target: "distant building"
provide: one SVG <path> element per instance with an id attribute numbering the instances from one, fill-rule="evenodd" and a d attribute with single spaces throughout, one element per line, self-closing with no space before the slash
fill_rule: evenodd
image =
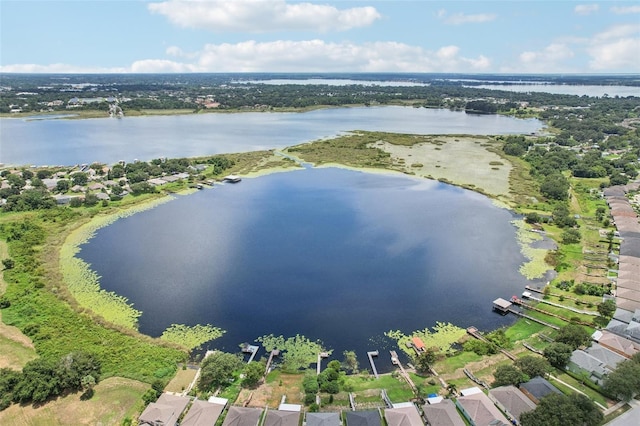
<path id="1" fill-rule="evenodd" d="M 163 393 L 158 399 L 157 401 L 148 405 L 139 417 L 139 425 L 147 425 L 154 426 L 158 425 L 169 426 L 173 426 L 177 425 L 178 420 L 190 401 L 190 398 L 186 397 Z"/>
<path id="2" fill-rule="evenodd" d="M 423 409 L 424 417 L 428 426 L 467 426 L 458 413 L 455 405 L 450 399 L 445 399 L 440 402 L 433 404 L 424 404 Z"/>
<path id="3" fill-rule="evenodd" d="M 489 390 L 489 398 L 510 418 L 515 420 L 517 425 L 519 424 L 521 414 L 534 410 L 537 406 L 526 395 L 514 386 L 502 386 Z"/>
<path id="4" fill-rule="evenodd" d="M 520 384 L 519 389 L 537 405 L 543 397 L 552 393 L 561 394 L 561 391 L 559 390 L 548 381 L 543 378 L 538 376 L 532 379 L 525 383 Z"/>
<path id="5" fill-rule="evenodd" d="M 456 404 L 466 418 L 472 426 L 506 426 L 511 424 L 508 420 L 485 394 L 479 388 L 475 387 L 473 388 L 465 389 L 461 391 L 463 396 L 458 398 Z"/>

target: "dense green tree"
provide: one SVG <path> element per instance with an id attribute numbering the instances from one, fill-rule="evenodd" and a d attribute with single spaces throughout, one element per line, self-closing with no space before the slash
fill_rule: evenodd
<path id="1" fill-rule="evenodd" d="M 416 369 L 422 373 L 426 373 L 430 371 L 431 366 L 436 360 L 436 354 L 434 350 L 428 349 L 418 355 L 416 359 Z"/>
<path id="2" fill-rule="evenodd" d="M 538 376 L 545 377 L 550 370 L 550 366 L 548 361 L 544 358 L 537 356 L 529 355 L 525 356 L 517 359 L 514 363 L 515 366 L 520 369 L 523 373 L 529 377 L 536 377 Z"/>
<path id="3" fill-rule="evenodd" d="M 235 374 L 242 366 L 242 362 L 238 356 L 233 354 L 221 352 L 215 352 L 209 356 L 202 362 L 200 378 L 198 384 L 198 388 L 202 391 L 210 391 L 218 387 L 225 387 L 229 385 Z"/>
<path id="4" fill-rule="evenodd" d="M 58 366 L 57 372 L 60 382 L 61 389 L 76 391 L 83 389 L 82 380 L 84 376 L 91 375 L 98 382 L 101 372 L 101 364 L 97 358 L 93 355 L 85 352 L 78 351 L 69 354 L 62 358 Z"/>
<path id="5" fill-rule="evenodd" d="M 555 200 L 565 200 L 568 198 L 568 194 L 569 184 L 566 178 L 562 174 L 558 173 L 554 173 L 549 175 L 544 178 L 540 186 L 540 192 L 546 197 Z"/>
<path id="6" fill-rule="evenodd" d="M 558 342 L 564 343 L 575 349 L 581 346 L 589 344 L 591 340 L 591 336 L 587 330 L 583 327 L 579 325 L 575 324 L 569 324 L 558 329 L 557 335 L 555 339 Z"/>
<path id="7" fill-rule="evenodd" d="M 38 403 L 43 402 L 51 397 L 59 395 L 62 390 L 57 372 L 58 368 L 58 362 L 54 360 L 46 358 L 38 358 L 28 362 L 24 367 L 20 380 L 14 388 L 13 397 L 15 402 L 27 403 L 32 401 Z"/>
<path id="8" fill-rule="evenodd" d="M 603 388 L 606 393 L 617 399 L 626 401 L 630 400 L 640 393 L 640 353 L 636 353 L 630 360 L 625 360 L 618 364 L 616 369 L 606 377 Z"/>
<path id="9" fill-rule="evenodd" d="M 344 351 L 343 354 L 344 359 L 343 362 L 343 368 L 348 371 L 352 373 L 354 373 L 358 371 L 358 366 L 359 368 L 357 357 L 355 351 Z"/>
<path id="10" fill-rule="evenodd" d="M 86 185 L 88 181 L 88 176 L 86 173 L 82 172 L 76 172 L 71 175 L 73 186 L 77 185 L 82 186 Z"/>
<path id="11" fill-rule="evenodd" d="M 242 381 L 242 386 L 246 388 L 253 388 L 258 385 L 258 384 L 265 374 L 266 362 L 251 362 L 245 366 L 243 373 L 244 377 Z"/>
<path id="12" fill-rule="evenodd" d="M 13 399 L 13 393 L 14 389 L 21 379 L 21 373 L 17 371 L 6 368 L 0 368 L 0 412 L 10 406 Z"/>
<path id="13" fill-rule="evenodd" d="M 564 343 L 558 342 L 554 342 L 547 346 L 544 350 L 544 356 L 551 365 L 559 369 L 564 369 L 569 361 L 573 351 L 572 347 Z"/>
<path id="14" fill-rule="evenodd" d="M 562 236 L 561 236 L 563 245 L 564 244 L 575 244 L 580 242 L 581 236 L 579 230 L 572 228 L 568 228 L 570 229 L 566 229 L 562 232 Z"/>
<path id="15" fill-rule="evenodd" d="M 6 258 L 2 260 L 2 264 L 5 270 L 13 269 L 15 265 L 15 261 L 13 259 L 9 258 Z"/>
<path id="16" fill-rule="evenodd" d="M 538 406 L 532 411 L 523 413 L 520 418 L 520 422 L 522 426 L 566 426 L 570 425 L 591 426 L 599 425 L 603 418 L 603 415 L 596 405 L 588 398 L 581 394 L 575 393 L 568 395 L 553 393 L 542 398 Z"/>
<path id="17" fill-rule="evenodd" d="M 516 386 L 529 380 L 529 377 L 524 374 L 520 369 L 515 366 L 510 364 L 502 365 L 497 367 L 494 373 L 494 381 L 493 386 L 495 387 L 499 386 L 512 385 Z"/>
<path id="18" fill-rule="evenodd" d="M 97 205 L 99 200 L 97 196 L 94 194 L 86 194 L 85 198 L 84 203 L 86 206 L 91 207 Z"/>
<path id="19" fill-rule="evenodd" d="M 597 307 L 598 313 L 602 316 L 606 318 L 612 318 L 616 310 L 616 304 L 614 300 L 610 299 L 609 299 L 597 305 Z"/>
<path id="20" fill-rule="evenodd" d="M 56 184 L 56 190 L 63 193 L 68 191 L 70 188 L 70 181 L 65 179 L 60 179 Z"/>
<path id="21" fill-rule="evenodd" d="M 303 389 L 306 394 L 311 394 L 315 395 L 319 390 L 319 386 L 317 376 L 316 374 L 310 371 L 306 373 L 303 379 Z"/>

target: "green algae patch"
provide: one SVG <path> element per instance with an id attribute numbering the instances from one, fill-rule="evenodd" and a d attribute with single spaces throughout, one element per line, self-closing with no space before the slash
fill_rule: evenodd
<path id="1" fill-rule="evenodd" d="M 412 338 L 417 337 L 421 339 L 427 349 L 436 348 L 441 352 L 447 354 L 453 351 L 452 346 L 467 334 L 465 330 L 450 323 L 437 322 L 435 326 L 431 329 L 427 328 L 415 331 L 408 335 L 398 330 L 385 332 L 386 336 L 396 341 L 399 348 L 412 357 L 416 355 L 412 345 Z"/>
<path id="2" fill-rule="evenodd" d="M 76 257 L 81 245 L 87 242 L 94 236 L 96 231 L 111 224 L 117 220 L 152 208 L 160 204 L 171 201 L 174 197 L 166 197 L 157 199 L 110 214 L 96 217 L 71 232 L 60 249 L 60 266 L 64 281 L 70 293 L 82 308 L 89 309 L 111 323 L 131 329 L 137 329 L 137 322 L 141 312 L 133 307 L 127 298 L 100 288 L 100 277 L 91 269 L 89 264 Z"/>
<path id="3" fill-rule="evenodd" d="M 191 350 L 199 347 L 204 343 L 221 337 L 225 331 L 209 324 L 203 325 L 198 324 L 193 326 L 189 326 L 182 324 L 173 324 L 165 330 L 161 336 L 160 339 L 185 347 Z"/>
<path id="4" fill-rule="evenodd" d="M 532 243 L 542 240 L 544 238 L 539 234 L 528 230 L 523 220 L 515 220 L 511 222 L 517 229 L 517 240 L 523 254 L 527 260 L 519 268 L 520 273 L 528 279 L 534 279 L 543 277 L 546 272 L 553 268 L 544 260 L 549 250 L 545 249 L 538 249 L 531 247 Z"/>
<path id="5" fill-rule="evenodd" d="M 321 341 L 313 341 L 302 335 L 297 335 L 286 339 L 282 336 L 268 335 L 255 339 L 262 344 L 267 352 L 277 349 L 284 353 L 281 355 L 282 363 L 282 369 L 286 372 L 296 372 L 307 367 L 311 364 L 317 362 L 319 353 L 331 354 L 332 350 L 326 350 Z"/>

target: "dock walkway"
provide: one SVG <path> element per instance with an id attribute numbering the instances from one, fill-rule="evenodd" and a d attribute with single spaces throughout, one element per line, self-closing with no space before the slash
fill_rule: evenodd
<path id="1" fill-rule="evenodd" d="M 417 388 L 416 386 L 409 375 L 405 370 L 397 355 L 396 351 L 390 351 L 391 358 L 392 364 L 393 364 L 399 367 L 401 376 L 405 379 L 411 388 L 413 392 L 417 394 Z"/>
<path id="2" fill-rule="evenodd" d="M 379 354 L 380 353 L 376 350 L 377 351 L 371 351 L 367 352 L 367 355 L 371 365 L 373 373 L 376 379 L 379 378 L 378 372 L 374 362 L 373 357 L 377 357 Z"/>

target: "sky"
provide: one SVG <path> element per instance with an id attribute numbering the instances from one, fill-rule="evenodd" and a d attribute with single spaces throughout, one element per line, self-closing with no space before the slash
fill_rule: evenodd
<path id="1" fill-rule="evenodd" d="M 522 73 L 587 73 L 591 74 L 640 73 L 640 1 L 503 0 L 499 1 L 363 0 L 350 1 L 322 0 L 154 0 L 0 0 L 0 72 L 59 73 L 275 72 L 299 72 Z"/>

